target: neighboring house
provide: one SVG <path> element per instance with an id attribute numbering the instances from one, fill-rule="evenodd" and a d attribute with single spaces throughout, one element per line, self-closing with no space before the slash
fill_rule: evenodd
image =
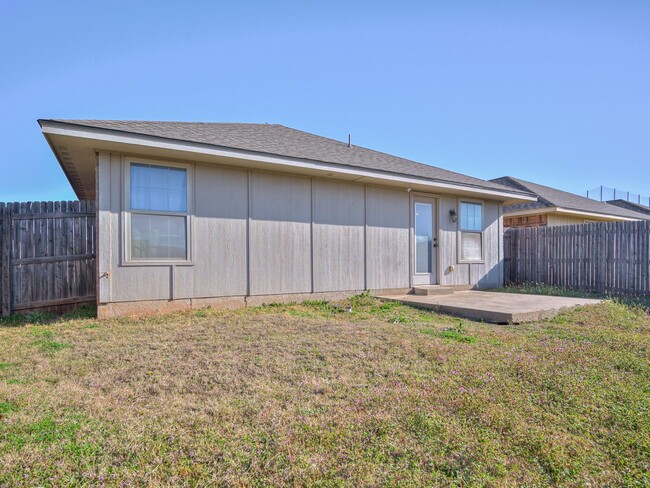
<path id="1" fill-rule="evenodd" d="M 533 227 L 563 225 L 580 224 L 591 222 L 644 220 L 649 218 L 648 215 L 624 208 L 619 208 L 611 205 L 557 189 L 508 176 L 494 179 L 490 181 L 522 191 L 530 192 L 538 197 L 538 201 L 508 205 L 504 207 L 504 227 Z"/>
<path id="2" fill-rule="evenodd" d="M 491 287 L 503 285 L 502 205 L 537 200 L 527 192 L 277 125 L 73 120 L 39 120 L 42 131 L 79 198 L 97 201 L 98 315 L 106 316 L 153 310 L 213 306 L 240 306 L 278 301 L 295 301 L 353 293 L 368 289 L 375 291 L 406 290 L 418 284 L 431 284 Z"/>
<path id="3" fill-rule="evenodd" d="M 626 200 L 620 199 L 610 200 L 605 203 L 609 203 L 608 204 L 623 208 L 650 216 L 650 206 L 643 205 L 639 203 L 631 202 Z M 649 216 L 645 218 L 650 218 Z"/>

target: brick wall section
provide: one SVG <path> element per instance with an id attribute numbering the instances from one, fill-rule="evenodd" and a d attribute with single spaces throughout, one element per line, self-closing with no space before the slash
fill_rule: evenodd
<path id="1" fill-rule="evenodd" d="M 537 214 L 533 215 L 529 215 L 513 217 L 504 217 L 504 226 L 508 228 L 511 227 L 521 228 L 522 227 L 544 227 L 548 225 L 547 214 Z"/>

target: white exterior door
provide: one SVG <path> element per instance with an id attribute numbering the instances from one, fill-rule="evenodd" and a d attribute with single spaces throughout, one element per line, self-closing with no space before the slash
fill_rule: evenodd
<path id="1" fill-rule="evenodd" d="M 437 211 L 435 198 L 422 197 L 414 196 L 412 200 L 412 226 L 411 233 L 412 235 L 413 285 L 428 285 L 437 283 L 437 223 L 436 219 Z"/>

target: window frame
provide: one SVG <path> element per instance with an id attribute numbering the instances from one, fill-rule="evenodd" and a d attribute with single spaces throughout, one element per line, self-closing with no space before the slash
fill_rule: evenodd
<path id="1" fill-rule="evenodd" d="M 156 160 L 131 156 L 123 156 L 122 163 L 122 224 L 122 239 L 121 266 L 129 266 L 194 265 L 193 241 L 192 237 L 194 198 L 193 199 L 194 177 L 193 165 L 174 161 Z M 182 212 L 151 210 L 131 209 L 131 164 L 142 164 L 146 165 L 185 169 L 187 173 L 186 210 Z M 185 221 L 186 255 L 185 259 L 162 258 L 144 259 L 131 257 L 131 214 L 140 215 L 171 216 L 184 217 Z"/>
<path id="2" fill-rule="evenodd" d="M 466 198 L 459 198 L 457 201 L 458 216 L 457 225 L 457 263 L 462 264 L 485 264 L 485 201 L 476 199 Z M 462 213 L 461 209 L 462 203 L 480 204 L 481 208 L 481 230 L 479 231 L 462 230 L 461 226 L 462 220 Z M 480 234 L 481 250 L 481 257 L 478 259 L 462 259 L 462 242 L 463 234 Z"/>

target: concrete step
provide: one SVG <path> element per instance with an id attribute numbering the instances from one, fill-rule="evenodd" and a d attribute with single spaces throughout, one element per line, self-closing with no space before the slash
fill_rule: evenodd
<path id="1" fill-rule="evenodd" d="M 446 295 L 450 295 L 454 293 L 455 289 L 451 287 L 447 287 L 439 285 L 419 285 L 413 287 L 413 295 L 424 296 Z"/>

